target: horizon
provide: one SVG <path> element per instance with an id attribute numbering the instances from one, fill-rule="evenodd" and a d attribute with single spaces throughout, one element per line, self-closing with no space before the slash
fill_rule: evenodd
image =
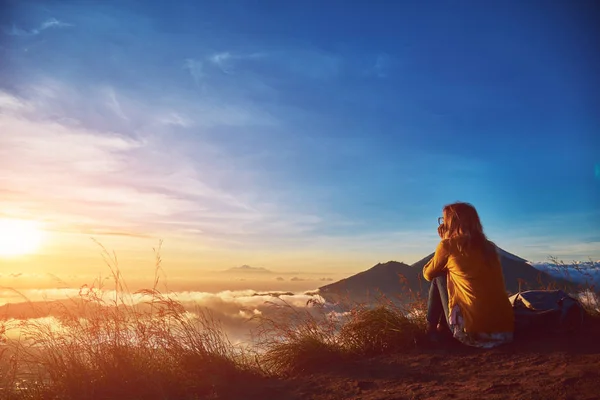
<path id="1" fill-rule="evenodd" d="M 377 263 L 395 260 L 411 264 L 433 252 L 439 240 L 436 221 L 444 204 L 467 200 L 478 209 L 487 236 L 506 251 L 533 262 L 546 262 L 550 256 L 566 261 L 600 259 L 600 155 L 599 39 L 591 2 L 526 3 L 512 1 L 492 6 L 473 2 L 437 5 L 312 2 L 281 4 L 269 2 L 194 2 L 187 0 L 174 5 L 160 2 L 108 1 L 97 4 L 58 1 L 4 2 L 0 21 L 0 123 L 0 283 L 13 274 L 80 280 L 106 271 L 98 243 L 115 252 L 125 275 L 140 281 L 153 274 L 154 250 L 164 240 L 161 252 L 165 272 L 185 281 L 201 281 L 209 272 L 247 265 L 288 273 L 341 275 L 366 270 Z"/>
<path id="2" fill-rule="evenodd" d="M 332 315 L 342 312 L 345 304 L 364 304 L 365 299 L 360 297 L 361 289 L 356 287 L 356 279 L 366 279 L 368 288 L 373 284 L 373 278 L 379 275 L 381 285 L 389 285 L 388 268 L 376 270 L 375 266 L 367 279 L 362 273 L 350 276 L 336 276 L 330 273 L 326 280 L 313 276 L 298 278 L 301 274 L 287 273 L 285 280 L 278 271 L 270 271 L 267 278 L 259 272 L 240 274 L 248 278 L 247 284 L 235 273 L 236 278 L 228 280 L 223 277 L 228 271 L 215 271 L 200 282 L 172 280 L 159 273 L 160 279 L 154 287 L 152 282 L 135 282 L 139 289 L 121 281 L 124 291 L 115 290 L 114 280 L 104 287 L 103 280 L 79 286 L 61 282 L 61 287 L 36 285 L 19 289 L 0 287 L 0 309 L 4 326 L 11 326 L 7 338 L 16 339 L 20 337 L 20 324 L 40 322 L 59 329 L 64 313 L 77 315 L 85 310 L 78 307 L 94 298 L 101 299 L 97 304 L 109 308 L 114 306 L 113 302 L 116 297 L 129 309 L 146 306 L 154 289 L 163 295 L 181 305 L 186 312 L 196 315 L 203 309 L 217 319 L 223 330 L 234 343 L 252 343 L 253 316 L 277 318 L 278 306 L 291 306 L 298 310 L 311 311 L 313 302 L 317 302 Z M 578 284 L 579 290 L 571 294 L 586 304 L 598 305 L 593 289 L 600 283 L 600 260 L 583 266 L 561 265 L 555 268 L 550 264 L 533 264 L 532 266 L 552 279 L 559 278 Z M 403 289 L 400 283 L 396 294 L 384 290 L 384 299 L 394 299 L 402 304 L 414 305 L 414 293 Z M 347 297 L 336 298 L 338 291 L 347 285 L 346 278 L 354 279 Z M 321 291 L 319 287 L 331 284 L 338 289 Z M 381 304 L 375 295 L 369 301 L 369 305 Z M 94 291 L 95 296 L 89 297 L 87 293 Z M 510 253 L 502 256 L 511 259 Z"/>

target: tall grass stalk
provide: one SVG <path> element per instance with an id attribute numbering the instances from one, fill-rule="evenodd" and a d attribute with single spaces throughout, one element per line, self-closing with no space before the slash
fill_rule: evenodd
<path id="1" fill-rule="evenodd" d="M 550 263 L 549 268 L 553 273 L 570 281 L 580 281 L 570 287 L 562 288 L 580 301 L 589 316 L 593 317 L 600 318 L 600 288 L 596 285 L 600 280 L 600 263 L 591 259 L 587 262 L 580 262 L 574 261 L 569 265 L 556 257 L 550 256 L 549 259 Z"/>
<path id="2" fill-rule="evenodd" d="M 357 304 L 345 304 L 334 308 L 320 300 L 309 300 L 305 307 L 296 307 L 282 300 L 269 303 L 276 311 L 265 317 L 261 315 L 254 317 L 259 320 L 258 327 L 255 331 L 255 342 L 261 351 L 257 357 L 261 366 L 267 373 L 286 376 L 312 372 L 351 360 L 386 353 L 407 351 L 414 347 L 415 341 L 424 330 L 424 302 L 405 302 L 403 307 L 381 296 L 375 305 Z"/>
<path id="3" fill-rule="evenodd" d="M 115 290 L 108 291 L 102 278 L 89 285 L 82 286 L 77 297 L 66 303 L 51 303 L 56 319 L 31 319 L 18 322 L 19 340 L 8 342 L 0 350 L 0 380 L 2 398 L 11 399 L 177 399 L 206 398 L 231 391 L 230 381 L 235 377 L 255 374 L 230 342 L 219 323 L 208 310 L 198 308 L 190 313 L 178 302 L 159 290 L 159 275 L 161 271 L 160 246 L 156 253 L 155 276 L 152 288 L 131 293 L 122 278 L 117 257 L 99 244 Z"/>

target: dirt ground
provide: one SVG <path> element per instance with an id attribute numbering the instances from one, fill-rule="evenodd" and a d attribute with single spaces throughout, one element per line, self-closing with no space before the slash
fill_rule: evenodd
<path id="1" fill-rule="evenodd" d="M 572 336 L 549 335 L 545 337 L 523 338 L 509 345 L 490 350 L 482 350 L 459 346 L 415 349 L 408 354 L 398 354 L 374 358 L 344 365 L 330 365 L 324 372 L 276 382 L 269 382 L 260 395 L 261 398 L 278 399 L 336 400 L 349 399 L 359 400 L 442 399 L 587 399 L 600 399 L 600 323 L 594 321 L 584 330 Z M 255 398 L 249 394 L 244 398 Z"/>

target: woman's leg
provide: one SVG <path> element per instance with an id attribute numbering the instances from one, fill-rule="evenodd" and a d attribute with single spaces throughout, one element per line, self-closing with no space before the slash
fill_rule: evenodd
<path id="1" fill-rule="evenodd" d="M 448 289 L 447 280 L 447 275 L 445 274 L 437 278 L 437 283 L 436 285 L 440 294 L 440 297 L 442 301 L 442 306 L 444 311 L 442 316 L 439 321 L 439 324 L 443 327 L 447 328 L 449 331 L 449 320 L 450 312 L 448 307 L 449 301 Z"/>
<path id="2" fill-rule="evenodd" d="M 439 323 L 442 327 L 448 327 L 448 315 L 449 317 L 448 302 L 447 277 L 446 274 L 435 278 L 431 281 L 428 298 L 428 306 L 427 315 L 428 331 L 436 331 Z"/>

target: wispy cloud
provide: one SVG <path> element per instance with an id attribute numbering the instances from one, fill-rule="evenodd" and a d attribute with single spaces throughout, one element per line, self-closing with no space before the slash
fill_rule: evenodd
<path id="1" fill-rule="evenodd" d="M 12 195 L 2 197 L 3 211 L 45 219 L 53 229 L 86 233 L 113 234 L 132 236 L 161 235 L 178 235 L 203 238 L 205 243 L 224 243 L 241 242 L 242 237 L 286 236 L 299 234 L 322 222 L 319 218 L 300 214 L 284 214 L 278 204 L 264 203 L 261 186 L 253 186 L 242 164 L 214 145 L 197 137 L 181 134 L 177 141 L 173 139 L 174 132 L 167 127 L 174 125 L 189 128 L 194 123 L 180 113 L 145 107 L 146 112 L 132 111 L 128 121 L 135 126 L 146 126 L 134 136 L 90 127 L 84 116 L 72 112 L 105 103 L 120 118 L 126 118 L 121 105 L 113 88 L 86 93 L 85 98 L 66 86 L 56 83 L 46 85 L 42 82 L 31 87 L 22 100 L 7 92 L 0 92 L 2 103 L 0 120 L 0 157 L 0 185 Z M 241 112 L 231 105 L 223 108 L 212 108 L 198 124 L 205 127 L 237 123 L 248 127 L 256 117 L 248 110 Z M 64 96 L 72 96 L 68 101 L 86 106 L 78 108 L 63 107 Z M 154 125 L 144 120 L 147 115 L 157 115 Z M 63 118 L 56 120 L 53 116 L 58 110 Z M 229 189 L 220 188 L 226 182 Z"/>
<path id="2" fill-rule="evenodd" d="M 531 261 L 547 261 L 551 257 L 555 257 L 566 262 L 575 260 L 600 259 L 600 241 L 589 241 L 566 238 L 561 235 L 556 235 L 549 234 L 538 236 L 523 236 L 515 235 L 499 237 L 496 241 L 498 245 L 511 252 Z"/>
<path id="3" fill-rule="evenodd" d="M 37 27 L 31 30 L 27 30 L 20 28 L 13 24 L 11 28 L 5 30 L 6 33 L 11 36 L 33 36 L 41 34 L 44 30 L 51 29 L 68 28 L 73 26 L 72 24 L 66 23 L 58 20 L 54 18 L 50 18 L 42 23 Z"/>
<path id="4" fill-rule="evenodd" d="M 229 74 L 233 72 L 233 67 L 231 64 L 232 55 L 228 52 L 218 53 L 213 55 L 209 57 L 209 60 L 220 68 L 222 72 Z"/>
<path id="5" fill-rule="evenodd" d="M 440 209 L 430 207 L 440 195 L 481 198 L 481 210 L 490 214 L 495 202 L 510 202 L 500 184 L 494 184 L 493 159 L 465 161 L 459 154 L 450 157 L 445 147 L 433 155 L 424 135 L 432 135 L 444 142 L 450 125 L 433 121 L 424 110 L 437 109 L 459 122 L 473 109 L 486 108 L 477 118 L 486 118 L 493 111 L 481 105 L 481 92 L 466 91 L 461 81 L 457 91 L 442 90 L 422 76 L 446 76 L 444 71 L 419 71 L 430 66 L 429 50 L 404 52 L 401 45 L 382 49 L 375 43 L 311 41 L 315 33 L 307 31 L 291 37 L 246 36 L 233 19 L 222 20 L 221 10 L 199 8 L 196 14 L 179 10 L 182 18 L 165 18 L 142 4 L 47 4 L 20 1 L 18 14 L 28 18 L 3 32 L 14 44 L 0 48 L 10 64 L 10 72 L 0 79 L 0 127 L 0 197 L 2 213 L 39 217 L 68 232 L 185 237 L 192 246 L 222 245 L 237 249 L 271 249 L 275 252 L 289 251 L 299 258 L 307 254 L 350 253 L 354 256 L 415 259 L 434 250 L 436 229 L 419 231 L 420 218 L 436 218 Z M 400 95 L 393 79 L 401 60 L 409 59 L 416 82 Z M 527 237 L 540 237 L 549 226 L 519 233 L 509 225 L 504 231 L 527 242 Z M 527 257 L 516 242 L 505 249 Z M 80 27 L 76 35 L 61 34 L 71 26 Z M 23 49 L 44 42 L 40 52 Z M 411 208 L 411 215 L 401 216 L 397 208 Z M 512 225 L 521 217 L 501 216 Z M 39 37 L 20 40 L 7 35 Z M 454 138 L 457 150 L 464 138 Z M 569 231 L 561 236 L 574 238 Z"/>
<path id="6" fill-rule="evenodd" d="M 194 168 L 185 169 L 185 159 L 173 164 L 159 149 L 164 143 L 159 140 L 139 140 L 120 135 L 69 126 L 54 122 L 22 118 L 23 114 L 3 114 L 0 120 L 1 131 L 8 133 L 0 137 L 3 171 L 14 171 L 1 176 L 2 186 L 19 192 L 29 201 L 39 202 L 40 211 L 45 208 L 73 216 L 67 220 L 77 219 L 77 214 L 92 215 L 97 225 L 89 228 L 111 228 L 120 224 L 139 223 L 151 215 L 165 217 L 190 209 L 208 207 L 208 202 L 213 202 L 212 207 L 219 207 L 214 202 L 232 204 L 228 195 L 210 188 L 193 178 Z M 193 198 L 186 198 L 185 193 L 194 193 Z M 183 182 L 187 184 L 182 188 L 177 187 Z M 203 196 L 205 201 L 196 204 Z M 160 168 L 167 169 L 161 174 Z"/>
<path id="7" fill-rule="evenodd" d="M 383 52 L 370 57 L 366 65 L 354 57 L 327 51 L 311 47 L 299 47 L 288 49 L 272 49 L 268 51 L 249 53 L 238 53 L 230 51 L 222 51 L 210 55 L 205 59 L 208 63 L 217 66 L 222 73 L 231 75 L 240 69 L 239 65 L 245 61 L 257 61 L 275 71 L 279 71 L 310 79 L 324 80 L 337 78 L 345 74 L 359 76 L 367 76 L 379 78 L 386 78 L 390 76 L 395 65 L 395 60 L 390 54 Z M 246 68 L 252 68 L 251 64 L 246 64 Z"/>
<path id="8" fill-rule="evenodd" d="M 195 59 L 186 59 L 183 65 L 184 69 L 188 70 L 193 80 L 196 85 L 201 85 L 202 81 L 205 76 L 203 69 L 203 62 Z"/>
<path id="9" fill-rule="evenodd" d="M 62 22 L 54 18 L 50 18 L 43 23 L 42 24 L 39 29 L 40 31 L 43 30 L 50 28 L 58 28 L 71 27 L 72 25 L 68 23 Z"/>
<path id="10" fill-rule="evenodd" d="M 594 211 L 588 212 L 547 213 L 522 217 L 520 221 L 514 221 L 498 222 L 494 228 L 489 233 L 492 239 L 505 249 L 531 261 L 545 261 L 551 256 L 567 261 L 578 260 L 584 260 L 590 257 L 594 259 L 600 259 L 600 236 L 590 234 L 591 230 L 581 229 L 577 227 L 594 226 L 593 221 L 597 221 L 600 214 Z"/>
<path id="11" fill-rule="evenodd" d="M 208 61 L 215 65 L 224 73 L 229 74 L 233 74 L 235 71 L 235 63 L 241 61 L 254 60 L 265 59 L 268 57 L 268 53 L 264 53 L 260 52 L 243 54 L 239 53 L 233 53 L 228 51 L 224 51 L 213 54 L 208 57 Z"/>
<path id="12" fill-rule="evenodd" d="M 124 113 L 120 103 L 117 97 L 116 91 L 111 87 L 107 87 L 105 90 L 107 98 L 107 104 L 110 109 L 118 116 L 124 120 L 128 120 L 127 116 Z"/>
<path id="13" fill-rule="evenodd" d="M 194 125 L 193 120 L 185 115 L 177 112 L 168 112 L 163 116 L 157 117 L 157 121 L 162 124 L 169 125 L 178 126 L 188 128 Z"/>
<path id="14" fill-rule="evenodd" d="M 272 71 L 278 71 L 301 76 L 305 78 L 316 79 L 327 79 L 337 77 L 341 72 L 344 65 L 343 57 L 337 54 L 332 53 L 312 48 L 299 48 L 295 49 L 275 50 L 246 53 L 237 53 L 229 51 L 222 51 L 209 55 L 206 59 L 207 62 L 214 65 L 222 72 L 230 75 L 235 73 L 239 63 L 246 61 L 257 61 L 268 67 Z M 189 59 L 186 62 L 186 67 L 192 70 L 192 65 L 197 68 L 197 64 L 202 62 Z"/>
<path id="15" fill-rule="evenodd" d="M 388 77 L 390 72 L 392 63 L 392 59 L 390 55 L 383 53 L 376 56 L 375 62 L 372 68 L 369 72 L 379 78 L 384 78 Z"/>
<path id="16" fill-rule="evenodd" d="M 8 93 L 0 91 L 0 112 L 14 112 L 19 110 L 23 110 L 28 105 L 24 101 Z"/>
<path id="17" fill-rule="evenodd" d="M 296 192 L 287 193 L 265 185 L 243 158 L 234 157 L 216 143 L 203 139 L 202 133 L 212 129 L 233 126 L 248 127 L 254 124 L 270 124 L 274 122 L 254 109 L 169 99 L 169 103 L 135 101 L 111 88 L 84 89 L 80 91 L 56 81 L 42 80 L 34 83 L 18 97 L 8 92 L 0 92 L 0 131 L 7 133 L 0 136 L 0 183 L 3 189 L 2 208 L 6 214 L 44 219 L 51 229 L 88 235 L 111 235 L 135 237 L 174 237 L 201 240 L 204 245 L 240 249 L 275 249 L 304 257 L 302 251 L 325 258 L 351 254 L 365 263 L 400 258 L 407 262 L 415 261 L 433 251 L 438 240 L 434 229 L 413 230 L 403 227 L 398 231 L 373 228 L 360 221 L 326 212 L 315 203 L 314 210 L 295 209 L 300 200 L 294 199 Z M 561 243 L 546 237 L 534 240 L 523 230 L 522 240 L 506 241 L 499 237 L 499 244 L 507 250 L 533 260 L 544 259 L 551 254 L 567 258 L 571 255 L 599 257 L 597 242 Z M 82 110 L 98 110 L 103 105 L 112 111 L 112 119 L 124 117 L 122 98 L 128 104 L 137 104 L 138 109 L 128 107 L 127 123 L 137 127 L 135 134 L 110 130 L 111 122 L 94 129 L 96 119 L 87 120 Z M 435 156 L 434 160 L 469 170 L 481 170 L 485 165 L 478 162 L 467 165 Z M 377 254 L 378 260 L 371 260 L 369 254 Z M 521 243 L 531 243 L 528 249 Z M 514 228 L 513 237 L 519 236 Z"/>

